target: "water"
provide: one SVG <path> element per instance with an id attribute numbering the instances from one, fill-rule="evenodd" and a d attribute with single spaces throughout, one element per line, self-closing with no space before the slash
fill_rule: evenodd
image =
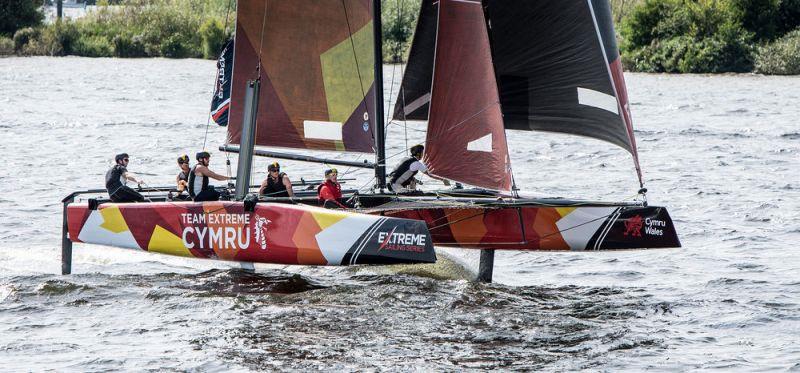
<path id="1" fill-rule="evenodd" d="M 152 185 L 169 185 L 177 172 L 174 159 L 181 153 L 193 154 L 203 145 L 214 62 L 196 60 L 45 58 L 0 58 L 1 185 L 5 187 L 0 199 L 0 357 L 4 371 L 200 370 L 204 371 L 299 370 L 463 370 L 467 369 L 606 370 L 800 370 L 800 222 L 800 78 L 744 75 L 682 76 L 632 74 L 627 75 L 642 164 L 651 203 L 668 205 L 684 245 L 682 249 L 601 253 L 499 253 L 495 285 L 474 284 L 452 263 L 429 269 L 259 267 L 259 274 L 249 274 L 228 263 L 179 258 L 80 244 L 75 246 L 74 275 L 60 276 L 60 199 L 74 190 L 99 186 L 115 152 L 131 153 L 131 169 Z M 534 195 L 613 200 L 630 198 L 638 188 L 629 154 L 599 141 L 560 135 L 514 132 L 509 140 L 517 183 Z M 388 154 L 403 152 L 406 131 L 411 145 L 423 140 L 422 124 L 391 124 Z M 321 166 L 281 162 L 292 177 L 320 178 Z M 370 183 L 370 172 L 344 169 L 353 188 Z M 224 143 L 224 128 L 208 127 L 207 149 Z M 215 150 L 211 168 L 225 173 L 224 155 Z M 267 159 L 257 159 L 256 168 L 266 170 Z M 392 68 L 386 68 L 387 87 L 392 80 Z"/>

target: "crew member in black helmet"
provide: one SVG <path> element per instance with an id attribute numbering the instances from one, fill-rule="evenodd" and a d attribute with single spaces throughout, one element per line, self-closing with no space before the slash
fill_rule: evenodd
<path id="1" fill-rule="evenodd" d="M 176 190 L 178 191 L 178 195 L 174 199 L 183 200 L 192 199 L 185 194 L 184 193 L 188 187 L 189 173 L 190 175 L 191 169 L 189 164 L 190 160 L 188 155 L 185 154 L 178 157 L 177 162 L 179 167 L 181 171 L 177 174 L 176 179 Z"/>
<path id="2" fill-rule="evenodd" d="M 203 151 L 196 154 L 197 163 L 192 169 L 189 174 L 188 187 L 189 193 L 195 202 L 206 201 L 214 201 L 219 200 L 220 194 L 215 190 L 213 186 L 209 185 L 209 177 L 221 181 L 229 180 L 231 178 L 215 173 L 208 168 L 210 161 L 210 153 Z"/>
<path id="3" fill-rule="evenodd" d="M 389 174 L 390 178 L 390 182 L 388 186 L 390 190 L 396 193 L 408 193 L 416 191 L 416 186 L 418 181 L 415 177 L 418 172 L 422 172 L 432 178 L 443 181 L 445 185 L 450 185 L 449 181 L 429 174 L 427 166 L 421 161 L 424 153 L 424 145 L 416 145 L 410 148 L 411 157 L 405 159 Z"/>
<path id="4" fill-rule="evenodd" d="M 135 182 L 141 185 L 141 181 L 128 174 L 127 167 L 129 161 L 129 157 L 127 153 L 122 153 L 115 156 L 115 165 L 105 174 L 105 184 L 111 200 L 114 202 L 145 202 L 144 197 L 139 193 L 126 185 L 127 181 Z"/>
<path id="5" fill-rule="evenodd" d="M 292 183 L 286 173 L 280 172 L 280 166 L 278 162 L 273 162 L 268 167 L 268 173 L 267 178 L 263 181 L 259 190 L 259 194 L 266 197 L 293 197 Z"/>

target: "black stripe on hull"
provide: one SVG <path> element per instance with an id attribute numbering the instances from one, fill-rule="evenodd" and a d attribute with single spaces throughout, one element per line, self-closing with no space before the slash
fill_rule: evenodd
<path id="1" fill-rule="evenodd" d="M 621 207 L 607 217 L 604 223 L 589 241 L 585 250 L 603 250 L 681 247 L 673 221 L 664 207 Z"/>

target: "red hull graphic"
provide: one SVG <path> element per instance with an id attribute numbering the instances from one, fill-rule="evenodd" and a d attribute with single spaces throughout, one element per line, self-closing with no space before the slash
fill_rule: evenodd
<path id="1" fill-rule="evenodd" d="M 102 203 L 96 211 L 83 204 L 73 204 L 68 207 L 69 238 L 74 242 L 82 242 L 142 250 L 180 256 L 261 263 L 324 265 L 415 263 L 436 262 L 432 242 L 424 223 L 412 220 L 389 218 L 303 206 L 264 203 L 258 204 L 252 212 L 246 212 L 241 202 L 171 203 L 118 204 Z M 379 236 L 392 231 L 417 237 L 414 250 L 381 250 Z"/>

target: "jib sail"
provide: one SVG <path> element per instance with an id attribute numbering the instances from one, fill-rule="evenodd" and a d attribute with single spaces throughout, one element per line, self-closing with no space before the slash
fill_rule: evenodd
<path id="1" fill-rule="evenodd" d="M 431 173 L 465 183 L 490 189 L 509 191 L 512 185 L 511 170 L 498 92 L 495 80 L 483 9 L 480 0 L 440 0 L 439 5 L 439 24 L 436 42 L 437 46 L 430 103 L 430 114 L 426 142 L 426 162 Z"/>
<path id="2" fill-rule="evenodd" d="M 237 7 L 237 20 L 230 122 L 228 129 L 228 143 L 238 143 L 240 139 L 246 81 L 261 76 L 261 81 L 256 136 L 256 145 L 310 149 L 364 152 L 373 152 L 374 81 L 372 6 L 369 0 L 320 1 L 315 0 L 239 0 Z"/>
<path id="3" fill-rule="evenodd" d="M 393 116 L 397 120 L 427 120 L 431 95 L 431 88 L 434 57 L 436 45 L 436 34 L 438 18 L 438 1 L 428 0 L 422 0 L 421 7 L 409 54 L 409 58 L 401 87 L 397 100 Z"/>
<path id="4" fill-rule="evenodd" d="M 624 79 L 615 38 L 609 0 L 567 0 L 557 1 L 535 0 L 527 1 L 483 0 L 487 20 L 492 53 L 505 129 L 547 131 L 580 135 L 607 141 L 622 147 L 632 154 L 641 181 L 641 175 Z M 430 22 L 430 9 L 437 5 L 431 0 L 424 0 L 403 84 L 394 115 L 396 119 L 428 119 L 428 105 L 422 104 L 430 95 L 431 80 L 427 71 L 433 69 L 430 37 L 436 33 L 436 22 Z"/>
<path id="5" fill-rule="evenodd" d="M 226 44 L 217 62 L 217 79 L 211 106 L 211 117 L 214 122 L 221 126 L 228 126 L 228 114 L 230 106 L 231 83 L 233 64 L 233 53 L 234 45 L 233 40 L 229 40 Z"/>

